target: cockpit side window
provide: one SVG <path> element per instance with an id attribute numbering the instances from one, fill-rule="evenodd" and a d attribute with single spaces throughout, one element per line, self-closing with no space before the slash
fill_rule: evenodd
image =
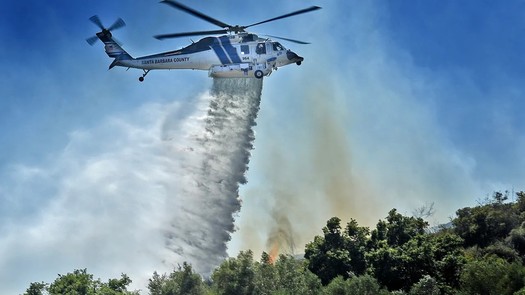
<path id="1" fill-rule="evenodd" d="M 284 50 L 284 47 L 278 42 L 273 42 L 273 50 L 275 51 L 279 51 Z"/>

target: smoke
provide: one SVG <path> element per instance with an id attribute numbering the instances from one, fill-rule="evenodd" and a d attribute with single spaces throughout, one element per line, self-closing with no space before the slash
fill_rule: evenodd
<path id="1" fill-rule="evenodd" d="M 203 120 L 203 132 L 192 136 L 192 145 L 185 148 L 189 153 L 197 155 L 198 161 L 185 165 L 184 170 L 188 176 L 179 193 L 184 200 L 180 211 L 170 223 L 170 228 L 166 231 L 167 247 L 191 262 L 197 271 L 204 274 L 210 274 L 213 267 L 218 266 L 223 259 L 227 257 L 226 244 L 230 239 L 230 235 L 234 230 L 234 213 L 239 211 L 241 205 L 238 196 L 239 184 L 246 183 L 245 173 L 247 169 L 254 136 L 253 128 L 259 108 L 262 85 L 262 80 L 250 79 L 214 79 L 211 93 L 212 97 L 207 115 Z M 188 244 L 186 249 L 181 244 Z M 169 129 L 164 132 L 169 133 Z"/>
<path id="2" fill-rule="evenodd" d="M 198 272 L 207 275 L 227 256 L 226 245 L 234 228 L 234 216 L 240 208 L 238 185 L 246 182 L 245 174 L 254 137 L 253 128 L 259 107 L 262 81 L 253 79 L 214 80 L 211 92 L 199 95 L 187 103 L 148 103 L 131 112 L 113 116 L 88 129 L 71 131 L 68 145 L 43 166 L 31 166 L 22 164 L 12 165 L 0 181 L 0 199 L 4 208 L 22 208 L 22 203 L 34 200 L 36 205 L 29 207 L 30 212 L 2 210 L 0 228 L 0 277 L 2 292 L 12 294 L 22 293 L 33 281 L 52 281 L 58 272 L 63 274 L 77 268 L 84 268 L 103 279 L 118 277 L 123 271 L 134 280 L 133 288 L 144 289 L 153 271 L 168 272 L 184 261 L 191 263 Z"/>
<path id="3" fill-rule="evenodd" d="M 295 106 L 300 120 L 300 128 L 281 128 L 288 138 L 277 136 L 281 132 L 274 133 L 272 138 L 259 138 L 258 142 L 261 152 L 256 155 L 265 157 L 261 163 L 257 163 L 258 173 L 263 175 L 262 187 L 255 191 L 247 191 L 248 199 L 259 198 L 260 206 L 268 211 L 265 221 L 261 222 L 267 226 L 257 226 L 258 230 L 266 233 L 260 237 L 242 232 L 244 246 L 251 249 L 269 251 L 271 257 L 275 257 L 279 253 L 293 254 L 302 253 L 302 249 L 329 217 L 338 216 L 344 219 L 355 218 L 364 224 L 372 224 L 377 221 L 375 211 L 379 203 L 366 181 L 358 172 L 354 164 L 351 143 L 344 120 L 347 116 L 346 112 L 336 107 L 337 87 L 317 85 L 309 85 L 304 92 L 298 91 L 300 103 Z M 245 219 L 240 231 L 252 231 L 250 220 Z M 253 216 L 251 212 L 243 211 L 252 209 L 245 206 L 241 215 Z M 280 102 L 285 97 L 276 97 Z M 260 249 L 261 245 L 266 245 L 266 249 Z"/>
<path id="4" fill-rule="evenodd" d="M 479 194 L 487 183 L 474 175 L 479 164 L 473 155 L 476 151 L 463 149 L 449 137 L 455 127 L 446 129 L 448 114 L 439 112 L 437 105 L 449 111 L 455 105 L 442 102 L 458 88 L 439 72 L 433 72 L 417 66 L 406 51 L 396 45 L 384 30 L 381 7 L 368 3 L 363 5 L 349 4 L 333 7 L 332 14 L 319 17 L 312 30 L 320 38 L 310 47 L 303 49 L 304 56 L 313 58 L 313 62 L 304 62 L 296 76 L 291 75 L 268 88 L 259 124 L 266 127 L 258 132 L 257 151 L 252 160 L 252 166 L 262 178 L 260 183 L 252 181 L 242 192 L 246 200 L 241 213 L 239 237 L 241 241 L 236 247 L 261 252 L 280 247 L 282 252 L 289 252 L 290 245 L 284 241 L 291 241 L 298 247 L 302 247 L 321 232 L 322 227 L 331 216 L 339 216 L 345 224 L 352 217 L 361 225 L 371 227 L 391 209 L 396 208 L 404 215 L 425 204 L 435 203 L 436 213 L 431 223 L 446 222 L 456 209 L 469 204 L 469 198 Z M 336 28 L 340 34 L 325 34 L 327 28 Z M 346 19 L 350 21 L 334 23 L 333 19 Z M 287 85 L 301 85 L 292 89 Z M 285 234 L 286 238 L 274 239 Z"/>

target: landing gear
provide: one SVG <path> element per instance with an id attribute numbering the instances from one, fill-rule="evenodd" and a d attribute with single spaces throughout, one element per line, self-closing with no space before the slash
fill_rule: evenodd
<path id="1" fill-rule="evenodd" d="M 301 61 L 297 61 L 296 63 L 299 67 L 300 66 L 302 62 Z"/>
<path id="2" fill-rule="evenodd" d="M 139 76 L 139 81 L 142 82 L 144 81 L 144 77 L 148 74 L 150 70 L 144 70 L 143 69 L 144 73 L 140 78 Z"/>
<path id="3" fill-rule="evenodd" d="M 260 79 L 262 78 L 264 74 L 263 73 L 261 70 L 256 70 L 254 73 L 255 78 Z"/>

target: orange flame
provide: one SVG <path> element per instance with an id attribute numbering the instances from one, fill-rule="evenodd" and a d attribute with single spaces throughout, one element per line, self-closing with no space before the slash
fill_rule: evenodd
<path id="1" fill-rule="evenodd" d="M 278 258 L 280 247 L 280 245 L 278 241 L 274 241 L 274 242 L 268 254 L 269 254 L 270 259 L 270 263 L 272 264 L 276 263 L 275 262 Z"/>

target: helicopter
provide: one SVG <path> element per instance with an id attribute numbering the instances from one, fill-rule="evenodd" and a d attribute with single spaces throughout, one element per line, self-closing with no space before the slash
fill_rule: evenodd
<path id="1" fill-rule="evenodd" d="M 208 71 L 208 76 L 214 78 L 244 78 L 249 77 L 261 79 L 265 76 L 269 76 L 276 68 L 295 63 L 300 66 L 304 58 L 270 38 L 278 39 L 300 44 L 309 44 L 308 42 L 268 35 L 262 38 L 255 34 L 246 31 L 247 28 L 277 20 L 321 9 L 321 7 L 313 6 L 245 26 L 227 24 L 173 0 L 164 0 L 160 2 L 222 28 L 218 30 L 198 31 L 169 34 L 164 34 L 153 36 L 159 40 L 192 36 L 215 35 L 222 35 L 217 37 L 213 36 L 207 36 L 181 49 L 134 58 L 125 51 L 119 43 L 113 38 L 112 31 L 125 26 L 125 22 L 119 17 L 109 28 L 104 27 L 97 14 L 88 19 L 102 30 L 86 40 L 92 46 L 99 40 L 103 42 L 106 54 L 114 59 L 108 68 L 111 69 L 116 66 L 131 68 L 142 69 L 143 73 L 138 80 L 143 83 L 145 77 L 151 70 L 162 69 L 181 69 L 204 70 Z"/>

